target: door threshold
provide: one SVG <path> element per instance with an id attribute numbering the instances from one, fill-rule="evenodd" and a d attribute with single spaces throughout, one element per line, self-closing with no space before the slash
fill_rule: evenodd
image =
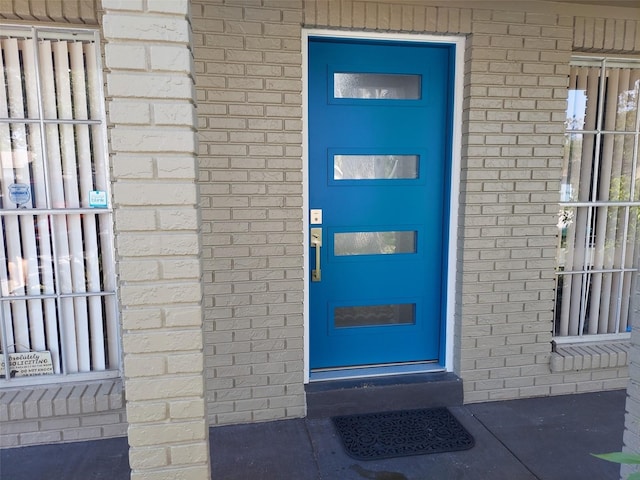
<path id="1" fill-rule="evenodd" d="M 422 373 L 444 372 L 445 368 L 440 364 L 432 362 L 426 362 L 422 363 L 399 364 L 385 365 L 380 365 L 361 367 L 353 367 L 337 369 L 325 369 L 311 370 L 309 378 L 309 382 L 315 382 L 348 379 L 364 378 L 388 376 Z"/>

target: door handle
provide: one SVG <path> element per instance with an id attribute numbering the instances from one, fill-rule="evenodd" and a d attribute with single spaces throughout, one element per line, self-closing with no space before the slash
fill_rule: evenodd
<path id="1" fill-rule="evenodd" d="M 317 282 L 321 281 L 321 258 L 322 236 L 322 228 L 317 227 L 310 229 L 311 237 L 311 244 L 315 249 L 315 269 L 312 270 L 311 275 L 311 282 Z"/>

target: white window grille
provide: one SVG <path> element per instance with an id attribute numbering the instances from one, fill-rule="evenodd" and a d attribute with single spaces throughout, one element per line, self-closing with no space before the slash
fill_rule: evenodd
<path id="1" fill-rule="evenodd" d="M 3 370 L 0 385 L 20 382 L 47 382 L 86 377 L 117 375 L 120 368 L 112 230 L 105 130 L 105 120 L 99 36 L 95 31 L 83 30 L 20 28 L 4 25 L 0 30 L 0 220 L 0 330 Z M 54 374 L 19 379 L 23 372 L 13 366 L 20 352 L 50 352 Z"/>
<path id="2" fill-rule="evenodd" d="M 630 296 L 638 267 L 637 260 L 640 249 L 640 174 L 638 166 L 640 75 L 640 61 L 605 58 L 576 57 L 572 62 L 569 81 L 565 150 L 559 219 L 559 237 L 555 324 L 555 341 L 570 341 L 624 338 L 630 330 Z"/>

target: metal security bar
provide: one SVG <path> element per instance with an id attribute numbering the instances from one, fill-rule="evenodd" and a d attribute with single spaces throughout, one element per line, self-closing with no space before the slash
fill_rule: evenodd
<path id="1" fill-rule="evenodd" d="M 633 261 L 637 258 L 640 236 L 640 182 L 638 166 L 638 149 L 640 118 L 638 107 L 640 95 L 640 62 L 589 58 L 576 59 L 570 70 L 565 145 L 565 154 L 560 205 L 555 334 L 557 341 L 617 335 L 623 336 L 630 326 L 630 295 L 638 265 Z"/>
<path id="2" fill-rule="evenodd" d="M 62 375 L 119 370 L 119 357 L 112 236 L 112 213 L 107 202 L 109 191 L 105 134 L 105 119 L 98 35 L 95 31 L 58 29 L 20 29 L 4 26 L 0 35 L 0 210 L 0 334 L 4 371 L 0 372 L 6 383 L 30 373 L 12 366 L 12 354 L 24 352 L 46 352 L 50 354 L 54 373 Z M 52 381 L 51 375 L 34 376 L 33 381 Z"/>

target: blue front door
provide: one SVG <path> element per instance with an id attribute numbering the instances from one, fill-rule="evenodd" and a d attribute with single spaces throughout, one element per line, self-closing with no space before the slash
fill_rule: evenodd
<path id="1" fill-rule="evenodd" d="M 447 265 L 446 255 L 451 149 L 451 124 L 454 46 L 443 44 L 334 39 L 311 37 L 309 41 L 309 171 L 310 241 L 310 367 L 316 369 L 442 360 L 444 338 L 444 305 Z"/>

